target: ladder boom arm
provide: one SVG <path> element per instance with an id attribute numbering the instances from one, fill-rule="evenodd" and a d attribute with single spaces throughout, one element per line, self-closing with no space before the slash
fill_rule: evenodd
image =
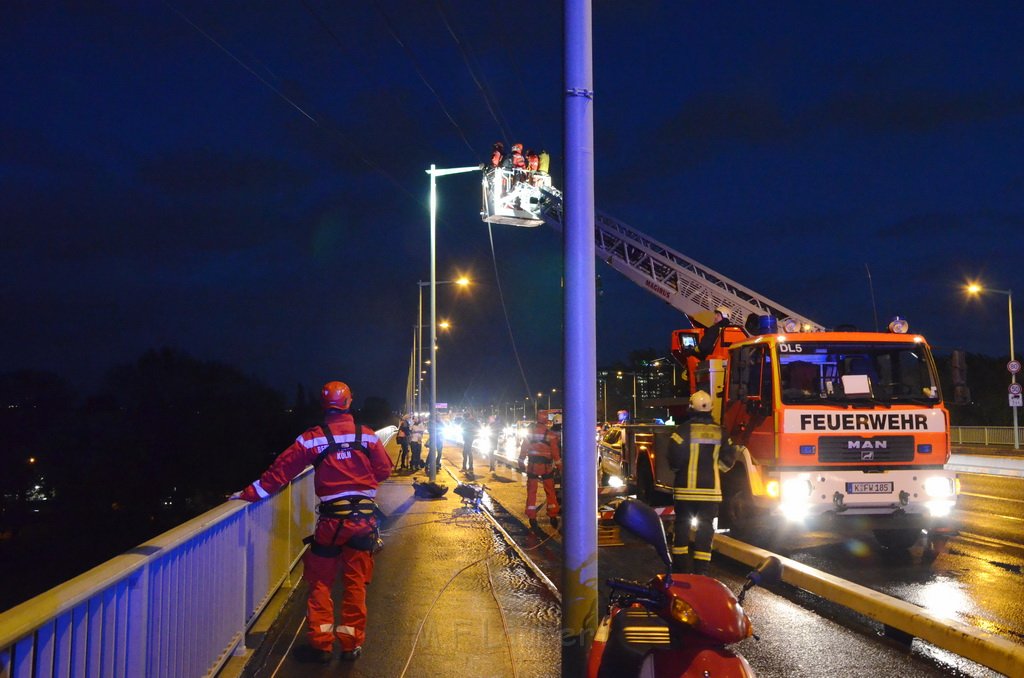
<path id="1" fill-rule="evenodd" d="M 824 327 L 708 268 L 604 213 L 598 211 L 595 221 L 596 253 L 601 259 L 637 284 L 688 316 L 724 305 L 731 309 L 730 321 L 742 326 L 749 314 L 774 316 L 780 323 L 792 319 L 802 331 L 822 331 Z M 542 190 L 541 215 L 550 226 L 561 231 L 563 220 L 562 196 L 559 190 L 549 187 Z"/>

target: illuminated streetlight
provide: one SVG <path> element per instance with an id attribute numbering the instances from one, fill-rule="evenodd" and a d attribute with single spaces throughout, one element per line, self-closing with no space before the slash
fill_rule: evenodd
<path id="1" fill-rule="evenodd" d="M 423 360 L 422 344 L 423 312 L 423 288 L 430 286 L 430 282 L 418 281 L 419 302 L 418 313 L 416 351 L 416 361 L 421 375 L 426 373 L 422 365 L 431 365 L 431 360 Z M 435 281 L 435 285 L 454 284 L 464 288 L 469 286 L 472 282 L 467 276 L 461 276 L 453 280 Z M 417 394 L 416 411 L 423 412 L 422 397 L 422 376 L 418 376 L 417 383 Z M 448 329 L 447 321 L 442 321 L 441 325 L 442 329 Z"/>
<path id="2" fill-rule="evenodd" d="M 968 294 L 976 296 L 987 292 L 1007 295 L 1008 301 L 1008 320 L 1009 328 L 1010 360 L 1011 362 L 1015 361 L 1013 323 L 1012 290 L 1001 290 L 985 288 L 980 284 L 976 282 L 971 282 L 966 285 L 966 290 Z M 1019 449 L 1020 447 L 1018 424 L 1017 406 L 1012 406 L 1013 418 L 1014 444 L 1014 449 Z M 1011 371 L 1011 385 L 1016 383 L 1016 373 Z"/>
<path id="3" fill-rule="evenodd" d="M 430 169 L 425 171 L 430 175 L 430 258 L 431 358 L 430 435 L 430 447 L 427 458 L 428 477 L 431 482 L 435 482 L 437 467 L 439 463 L 440 449 L 438 443 L 436 420 L 436 404 L 437 400 L 436 385 L 436 258 L 436 224 L 437 202 L 436 177 L 452 174 L 480 171 L 483 166 L 475 166 L 444 169 L 437 169 L 435 164 L 431 164 Z"/>
<path id="4" fill-rule="evenodd" d="M 629 373 L 632 377 L 632 398 L 633 404 L 632 417 L 634 421 L 636 420 L 638 415 L 637 410 L 637 376 L 635 371 Z M 620 380 L 626 373 L 622 371 L 617 371 L 617 376 Z"/>

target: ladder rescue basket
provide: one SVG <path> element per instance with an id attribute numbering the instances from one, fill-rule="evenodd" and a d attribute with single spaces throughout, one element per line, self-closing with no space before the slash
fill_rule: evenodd
<path id="1" fill-rule="evenodd" d="M 535 227 L 543 224 L 544 220 L 541 214 L 541 187 L 550 185 L 550 177 L 545 173 L 518 169 L 488 168 L 483 172 L 481 217 L 484 222 L 526 227 Z"/>

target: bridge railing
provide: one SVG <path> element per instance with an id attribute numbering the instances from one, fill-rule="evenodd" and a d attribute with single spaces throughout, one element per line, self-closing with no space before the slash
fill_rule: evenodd
<path id="1" fill-rule="evenodd" d="M 227 502 L 44 593 L 0 614 L 0 678 L 42 678 L 50 676 L 136 676 L 177 678 L 214 675 L 244 643 L 245 632 L 284 581 L 303 551 L 302 538 L 310 532 L 314 521 L 315 498 L 311 468 L 306 470 L 281 492 L 259 503 Z M 386 442 L 394 435 L 395 426 L 377 432 Z"/>
<path id="2" fill-rule="evenodd" d="M 963 426 L 951 426 L 950 431 L 951 443 L 955 445 L 975 444 L 980 445 L 1013 445 L 1014 441 L 1013 427 Z"/>

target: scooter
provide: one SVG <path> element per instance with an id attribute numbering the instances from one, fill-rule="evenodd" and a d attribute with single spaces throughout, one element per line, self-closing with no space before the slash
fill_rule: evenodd
<path id="1" fill-rule="evenodd" d="M 606 583 L 611 589 L 607 613 L 600 623 L 588 659 L 588 678 L 618 678 L 626 676 L 660 677 L 745 677 L 755 675 L 747 661 L 726 646 L 754 635 L 752 624 L 741 605 L 747 591 L 754 586 L 778 582 L 782 575 L 782 563 L 774 556 L 767 558 L 748 575 L 738 597 L 718 580 L 702 575 L 671 574 L 671 556 L 661 518 L 652 508 L 637 500 L 625 499 L 615 510 L 614 521 L 653 546 L 668 570 L 645 583 L 610 578 Z"/>

